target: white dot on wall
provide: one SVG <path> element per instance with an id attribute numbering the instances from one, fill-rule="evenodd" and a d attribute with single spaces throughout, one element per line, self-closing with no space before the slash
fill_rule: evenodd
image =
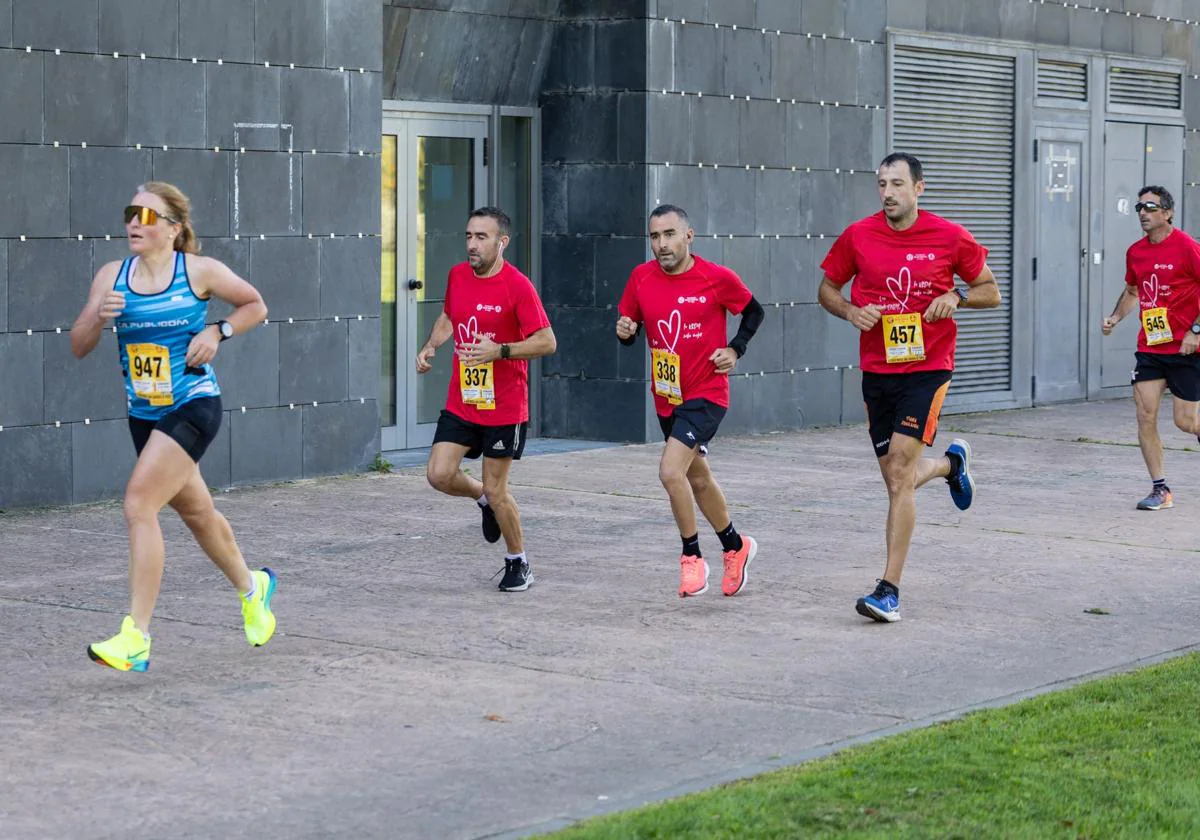
<path id="1" fill-rule="evenodd" d="M 87 147 L 87 143 L 86 142 L 82 142 L 81 144 L 81 148 L 84 149 L 88 148 Z"/>
<path id="2" fill-rule="evenodd" d="M 90 425 L 90 418 L 85 418 L 84 423 L 86 425 Z"/>
<path id="3" fill-rule="evenodd" d="M 317 407 L 318 406 L 318 402 L 317 401 L 313 401 L 313 404 L 312 402 L 313 407 Z"/>

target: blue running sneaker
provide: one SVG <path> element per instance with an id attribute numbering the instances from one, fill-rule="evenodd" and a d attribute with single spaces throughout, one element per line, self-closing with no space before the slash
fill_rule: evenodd
<path id="1" fill-rule="evenodd" d="M 856 608 L 857 613 L 878 622 L 885 623 L 896 622 L 901 620 L 898 591 L 890 585 L 880 580 L 872 594 L 857 599 Z"/>
<path id="2" fill-rule="evenodd" d="M 952 470 L 955 460 L 951 457 L 952 471 L 947 478 L 951 496 L 953 501 L 958 508 L 965 511 L 971 506 L 975 490 L 975 485 L 970 473 L 971 448 L 968 442 L 956 437 L 946 451 L 947 456 L 957 456 L 958 470 Z"/>

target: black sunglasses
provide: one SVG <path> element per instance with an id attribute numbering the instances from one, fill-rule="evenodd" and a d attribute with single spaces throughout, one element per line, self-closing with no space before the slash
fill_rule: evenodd
<path id="1" fill-rule="evenodd" d="M 1134 205 L 1135 211 L 1139 213 L 1143 211 L 1154 212 L 1163 209 L 1162 205 L 1156 202 L 1139 202 Z"/>
<path id="2" fill-rule="evenodd" d="M 172 224 L 179 224 L 176 220 L 160 213 L 153 208 L 137 205 L 129 205 L 124 210 L 124 219 L 126 224 L 130 223 L 134 218 L 138 218 L 139 222 L 142 226 L 152 226 L 156 224 L 159 218 L 161 218 Z"/>

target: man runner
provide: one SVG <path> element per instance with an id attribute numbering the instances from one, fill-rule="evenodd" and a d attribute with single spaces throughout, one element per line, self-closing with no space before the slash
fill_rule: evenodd
<path id="1" fill-rule="evenodd" d="M 534 580 L 524 549 L 519 510 L 507 487 L 512 460 L 520 459 L 526 440 L 528 421 L 528 360 L 554 353 L 557 343 L 539 296 L 528 278 L 502 257 L 510 238 L 511 220 L 502 210 L 486 206 L 470 213 L 466 233 L 467 261 L 454 266 L 449 273 L 443 310 L 432 327 L 430 337 L 415 358 L 418 374 L 429 372 L 436 349 L 452 337 L 455 341 L 454 363 L 445 409 L 441 412 L 427 466 L 428 483 L 445 494 L 475 499 L 481 510 L 483 535 L 491 543 L 503 536 L 506 544 L 505 571 L 498 588 L 503 591 L 525 591 Z M 460 470 L 462 458 L 483 458 L 483 483 Z"/>
<path id="2" fill-rule="evenodd" d="M 963 227 L 918 208 L 918 198 L 924 191 L 922 164 L 914 156 L 894 152 L 880 162 L 877 183 L 883 210 L 851 224 L 837 239 L 822 264 L 825 274 L 817 297 L 825 309 L 860 329 L 860 363 L 869 431 L 890 501 L 886 527 L 887 560 L 885 570 L 874 591 L 856 601 L 857 613 L 880 622 L 900 621 L 898 587 L 916 522 L 915 490 L 937 476 L 947 479 L 953 501 L 961 511 L 970 507 L 975 489 L 970 472 L 971 447 L 965 440 L 954 439 L 942 458 L 923 458 L 922 447 L 933 445 L 942 404 L 952 378 L 957 330 L 953 315 L 958 308 L 992 308 L 1000 303 L 1000 292 L 986 261 L 987 252 Z M 842 296 L 842 287 L 853 279 L 850 301 Z M 955 288 L 955 274 L 967 281 L 968 289 Z"/>
<path id="3" fill-rule="evenodd" d="M 1200 359 L 1197 355 L 1200 333 L 1200 245 L 1185 232 L 1173 227 L 1174 203 L 1171 193 L 1161 186 L 1142 187 L 1135 208 L 1145 235 L 1128 248 L 1126 256 L 1126 285 L 1111 315 L 1102 322 L 1102 334 L 1108 337 L 1117 323 L 1137 308 L 1141 311 L 1135 367 L 1131 377 L 1136 408 L 1139 446 L 1152 481 L 1151 493 L 1135 505 L 1140 510 L 1159 510 L 1173 507 L 1173 496 L 1165 477 L 1163 449 L 1157 426 L 1159 404 L 1167 387 L 1172 392 L 1174 421 L 1178 428 L 1200 438 Z"/>
<path id="4" fill-rule="evenodd" d="M 738 594 L 746 584 L 748 567 L 758 551 L 754 537 L 738 534 L 729 517 L 726 500 L 706 461 L 707 448 L 730 404 L 729 375 L 762 322 L 765 312 L 735 272 L 689 253 L 694 234 L 685 211 L 673 205 L 661 205 L 649 217 L 649 236 L 655 259 L 634 268 L 618 306 L 617 336 L 623 345 L 632 345 L 642 323 L 649 325 L 646 333 L 652 361 L 652 393 L 665 442 L 658 474 L 668 496 L 684 547 L 680 561 L 679 597 L 697 596 L 707 590 L 709 570 L 700 550 L 694 505 L 698 505 L 722 543 L 724 566 L 722 590 L 727 597 Z M 726 312 L 743 315 L 736 337 L 726 342 Z"/>

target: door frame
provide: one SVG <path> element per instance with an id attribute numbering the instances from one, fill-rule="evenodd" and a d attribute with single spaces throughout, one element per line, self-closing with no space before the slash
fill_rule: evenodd
<path id="1" fill-rule="evenodd" d="M 385 105 L 381 133 L 397 136 L 396 187 L 396 320 L 395 324 L 396 356 L 396 425 L 381 427 L 381 448 L 385 451 L 426 447 L 432 444 L 437 422 L 419 423 L 417 414 L 415 356 L 425 337 L 417 335 L 417 291 L 409 288 L 409 280 L 416 279 L 418 247 L 414 210 L 418 205 L 418 183 L 415 177 L 418 149 L 417 137 L 426 136 L 463 138 L 475 140 L 473 147 L 475 179 L 472 204 L 477 207 L 488 203 L 490 180 L 485 158 L 484 142 L 489 136 L 488 108 L 481 114 L 468 107 L 452 112 L 424 108 L 420 111 L 394 109 Z"/>
<path id="2" fill-rule="evenodd" d="M 1034 192 L 1035 217 L 1033 227 L 1033 258 L 1041 257 L 1042 234 L 1040 188 L 1043 165 L 1043 142 L 1078 142 L 1081 149 L 1077 185 L 1079 218 L 1080 265 L 1079 270 L 1080 298 L 1077 315 L 1079 327 L 1079 387 L 1047 394 L 1045 384 L 1031 385 L 1031 399 L 1033 405 L 1084 399 L 1088 395 L 1090 381 L 1089 346 L 1091 335 L 1089 313 L 1091 287 L 1089 270 L 1091 241 L 1089 236 L 1090 202 L 1090 168 L 1091 164 L 1090 133 L 1087 127 L 1075 124 L 1038 120 L 1033 126 L 1034 139 L 1038 143 L 1039 161 L 1034 170 L 1035 182 L 1040 185 Z M 1048 279 L 1039 271 L 1039 277 L 1031 283 L 1033 320 L 1030 325 L 1031 345 L 1031 382 L 1036 381 L 1038 356 L 1040 296 L 1041 285 Z"/>

